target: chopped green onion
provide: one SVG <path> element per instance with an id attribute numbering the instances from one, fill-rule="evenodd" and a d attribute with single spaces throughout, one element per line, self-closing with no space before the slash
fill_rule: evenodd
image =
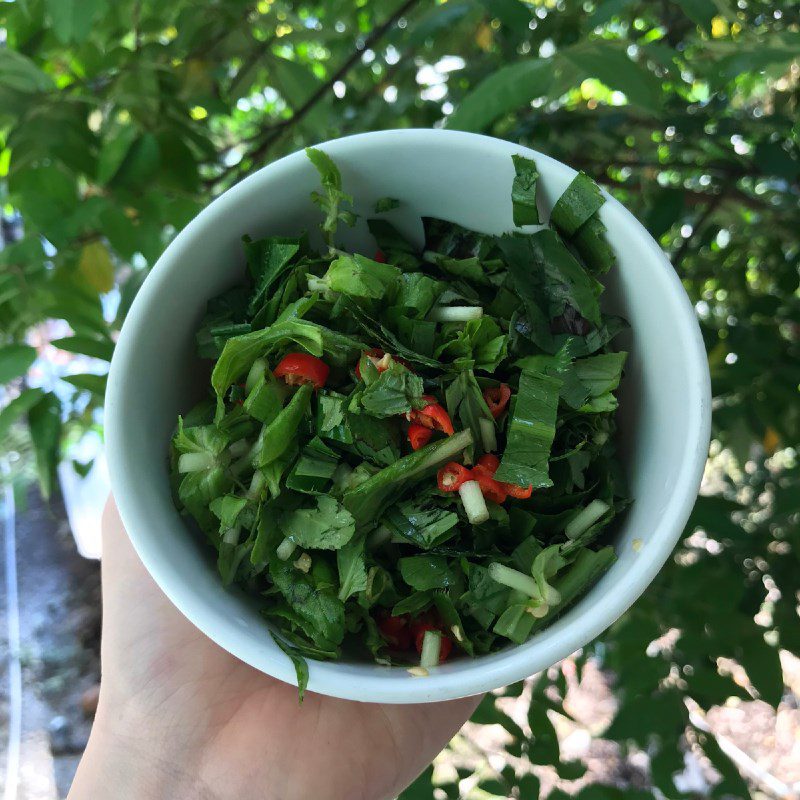
<path id="1" fill-rule="evenodd" d="M 489 512 L 478 482 L 474 480 L 470 480 L 463 483 L 458 490 L 461 499 L 468 519 L 471 524 L 479 524 L 489 519 Z"/>
<path id="2" fill-rule="evenodd" d="M 595 275 L 601 275 L 607 272 L 615 264 L 616 258 L 614 251 L 608 241 L 606 228 L 596 213 L 588 219 L 578 230 L 571 240 L 584 260 L 590 272 Z"/>
<path id="3" fill-rule="evenodd" d="M 227 530 L 226 530 L 222 537 L 222 542 L 229 544 L 234 545 L 238 544 L 240 532 L 240 526 L 236 526 Z"/>
<path id="4" fill-rule="evenodd" d="M 440 656 L 441 644 L 441 632 L 432 630 L 425 630 L 421 651 L 420 664 L 420 668 L 427 669 L 438 665 Z"/>
<path id="5" fill-rule="evenodd" d="M 264 359 L 258 358 L 253 363 L 247 375 L 245 386 L 245 391 L 248 396 L 258 382 L 264 375 L 266 371 L 266 362 Z"/>
<path id="6" fill-rule="evenodd" d="M 287 538 L 285 538 L 278 546 L 276 550 L 276 554 L 281 561 L 287 561 L 292 555 L 297 546 L 295 542 Z"/>
<path id="7" fill-rule="evenodd" d="M 259 497 L 266 483 L 266 475 L 260 470 L 256 470 L 253 475 L 247 494 L 247 498 L 251 500 L 257 500 Z"/>
<path id="8" fill-rule="evenodd" d="M 216 465 L 216 460 L 213 454 L 208 452 L 193 452 L 180 455 L 178 461 L 178 469 L 179 473 L 186 473 L 197 472 L 210 469 Z"/>
<path id="9" fill-rule="evenodd" d="M 479 319 L 483 316 L 483 308 L 472 306 L 439 306 L 432 309 L 428 316 L 428 321 L 441 322 L 464 322 L 472 320 Z"/>
<path id="10" fill-rule="evenodd" d="M 558 230 L 567 236 L 572 237 L 578 230 L 604 203 L 605 199 L 598 185 L 589 176 L 579 171 L 552 209 L 550 221 Z"/>
<path id="11" fill-rule="evenodd" d="M 539 598 L 539 590 L 534 578 L 519 571 L 496 562 L 488 565 L 488 572 L 490 577 L 497 582 L 508 587 L 522 592 L 530 597 L 535 598 Z"/>
<path id="12" fill-rule="evenodd" d="M 482 416 L 479 420 L 479 426 L 484 450 L 488 453 L 493 452 L 497 450 L 497 442 L 494 421 Z"/>
<path id="13" fill-rule="evenodd" d="M 568 539 L 575 539 L 583 533 L 593 524 L 609 510 L 610 506 L 602 500 L 596 499 L 591 502 L 574 516 L 566 526 L 565 533 Z"/>
<path id="14" fill-rule="evenodd" d="M 555 605 L 561 602 L 561 594 L 556 588 L 549 584 L 545 584 L 544 602 L 549 605 Z"/>

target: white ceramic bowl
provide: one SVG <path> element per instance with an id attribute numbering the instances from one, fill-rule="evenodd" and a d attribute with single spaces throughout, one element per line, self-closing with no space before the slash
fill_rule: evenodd
<path id="1" fill-rule="evenodd" d="M 177 417 L 198 395 L 198 378 L 205 373 L 194 353 L 194 334 L 208 299 L 238 280 L 243 271 L 241 235 L 294 234 L 317 227 L 320 213 L 308 200 L 319 179 L 301 151 L 265 167 L 212 202 L 171 243 L 146 280 L 129 313 L 111 367 L 106 408 L 108 457 L 113 491 L 130 538 L 149 572 L 178 609 L 213 641 L 250 665 L 286 682 L 295 683 L 293 664 L 273 643 L 265 623 L 237 592 L 223 589 L 208 551 L 176 511 L 170 493 L 167 464 L 168 443 Z M 609 198 L 600 211 L 619 261 L 609 278 L 605 306 L 629 319 L 633 330 L 624 344 L 631 350 L 620 399 L 621 447 L 635 500 L 616 537 L 617 562 L 603 578 L 560 619 L 525 643 L 482 658 L 453 660 L 423 679 L 410 677 L 404 668 L 352 662 L 310 662 L 309 690 L 351 700 L 398 703 L 445 700 L 492 690 L 540 671 L 589 642 L 618 618 L 646 588 L 671 553 L 695 501 L 709 442 L 710 396 L 706 356 L 693 309 L 674 270 L 642 225 L 618 202 Z M 357 135 L 320 145 L 340 166 L 345 189 L 355 197 L 355 209 L 369 216 L 378 197 L 393 196 L 403 203 L 390 219 L 419 240 L 421 215 L 441 217 L 482 232 L 501 233 L 511 228 L 512 153 L 534 157 L 541 174 L 541 209 L 549 211 L 576 171 L 540 153 L 494 138 L 443 130 L 396 130 Z M 370 247 L 372 242 L 364 224 L 350 232 L 348 245 Z"/>

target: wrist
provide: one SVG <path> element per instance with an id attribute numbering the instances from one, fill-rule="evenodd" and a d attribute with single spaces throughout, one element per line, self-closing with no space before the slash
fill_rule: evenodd
<path id="1" fill-rule="evenodd" d="M 89 740 L 67 800 L 91 800 L 100 797 L 118 800 L 214 800 L 213 796 L 200 786 L 196 774 L 186 762 L 186 753 L 182 753 L 174 745 L 181 740 L 176 736 L 169 739 L 159 732 L 158 720 L 132 719 L 125 712 L 105 707 L 102 696 Z"/>

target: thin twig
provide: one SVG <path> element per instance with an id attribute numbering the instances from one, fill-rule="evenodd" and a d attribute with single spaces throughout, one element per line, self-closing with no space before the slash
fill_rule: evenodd
<path id="1" fill-rule="evenodd" d="M 277 37 L 273 36 L 262 42 L 257 42 L 257 46 L 246 59 L 242 63 L 236 74 L 232 79 L 228 90 L 231 95 L 237 89 L 239 83 L 247 73 L 264 54 L 271 48 Z"/>
<path id="2" fill-rule="evenodd" d="M 318 102 L 332 90 L 335 83 L 343 79 L 351 69 L 361 58 L 364 51 L 373 48 L 387 32 L 391 28 L 417 4 L 420 0 L 406 0 L 393 14 L 382 23 L 374 28 L 366 38 L 361 49 L 356 49 L 325 82 L 321 84 L 309 98 L 296 110 L 292 116 L 269 127 L 266 135 L 252 151 L 244 156 L 254 165 L 264 157 L 273 145 L 295 125 L 311 112 Z M 239 167 L 238 163 L 206 183 L 212 184 L 218 183 Z"/>
<path id="3" fill-rule="evenodd" d="M 630 159 L 624 158 L 610 162 L 606 162 L 604 166 L 619 169 L 625 168 L 638 169 L 653 168 L 663 170 L 684 170 L 698 173 L 707 172 L 717 172 L 731 178 L 754 177 L 764 174 L 754 167 L 749 167 L 743 164 L 728 162 L 715 161 L 703 163 L 691 163 L 679 161 L 670 161 L 664 162 L 638 158 Z M 577 156 L 570 159 L 570 163 L 581 168 L 585 165 L 596 166 L 596 163 Z"/>
<path id="4" fill-rule="evenodd" d="M 252 160 L 256 161 L 264 155 L 285 130 L 303 119 L 323 97 L 331 91 L 335 83 L 341 80 L 361 58 L 364 51 L 372 48 L 400 18 L 410 11 L 420 0 L 408 0 L 381 24 L 373 29 L 365 40 L 362 50 L 356 49 L 345 61 L 308 99 L 295 113 L 282 124 L 280 128 L 269 136 L 249 155 Z"/>

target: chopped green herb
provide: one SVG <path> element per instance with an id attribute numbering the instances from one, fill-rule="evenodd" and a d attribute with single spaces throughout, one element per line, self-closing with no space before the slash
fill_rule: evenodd
<path id="1" fill-rule="evenodd" d="M 572 237 L 578 230 L 604 203 L 604 198 L 600 189 L 594 181 L 583 172 L 579 172 L 572 181 L 556 203 L 551 213 L 551 222 L 560 232 L 568 237 Z"/>
<path id="2" fill-rule="evenodd" d="M 512 157 L 515 173 L 512 188 L 513 222 L 518 226 L 533 224 L 539 224 L 540 220 L 536 200 L 536 190 L 539 174 L 534 161 L 516 154 Z"/>
<path id="3" fill-rule="evenodd" d="M 614 415 L 626 354 L 609 348 L 625 321 L 601 312 L 602 286 L 597 280 L 614 262 L 598 212 L 605 197 L 586 176 L 578 175 L 552 210 L 550 222 L 532 234 L 485 235 L 441 219 L 423 218 L 424 241 L 419 247 L 384 219 L 367 220 L 377 248 L 362 255 L 337 248 L 336 227 L 355 221 L 339 169 L 325 152 L 307 150 L 322 186 L 311 198 L 322 209 L 325 252 L 313 252 L 308 237 L 245 239 L 246 282 L 210 301 L 196 338 L 200 355 L 214 360 L 208 396 L 178 421 L 170 452 L 175 504 L 193 518 L 214 553 L 223 585 L 236 585 L 256 601 L 279 646 L 294 663 L 301 699 L 309 678 L 308 661 L 359 652 L 381 664 L 401 664 L 434 671 L 442 660 L 494 652 L 510 642 L 521 643 L 574 602 L 614 561 L 613 549 L 606 546 L 611 524 L 629 503 L 614 450 Z M 511 193 L 515 226 L 539 224 L 536 164 L 516 155 Z M 396 199 L 379 199 L 376 214 L 398 207 Z"/>

